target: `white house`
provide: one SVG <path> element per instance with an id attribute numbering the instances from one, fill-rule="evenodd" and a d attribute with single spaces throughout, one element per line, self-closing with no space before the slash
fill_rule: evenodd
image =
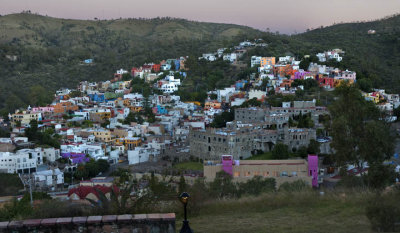
<path id="1" fill-rule="evenodd" d="M 200 59 L 204 59 L 208 61 L 215 61 L 217 59 L 215 55 L 211 53 L 206 53 L 208 54 L 203 54 L 201 58 L 200 56 Z"/>
<path id="2" fill-rule="evenodd" d="M 171 69 L 171 65 L 167 63 L 166 63 L 162 65 L 161 66 L 161 70 L 166 71 L 170 70 Z"/>
<path id="3" fill-rule="evenodd" d="M 24 174 L 35 172 L 38 164 L 41 164 L 42 160 L 42 157 L 40 157 L 41 153 L 37 154 L 38 153 L 31 153 L 23 151 L 17 151 L 17 153 L 4 152 L 0 152 L 0 172 L 9 173 L 26 173 Z"/>
<path id="4" fill-rule="evenodd" d="M 57 168 L 56 169 L 48 170 L 41 171 L 33 173 L 35 186 L 38 187 L 56 187 L 56 186 L 64 184 L 64 173 L 62 172 Z"/>
<path id="5" fill-rule="evenodd" d="M 177 85 L 174 83 L 164 83 L 166 84 L 162 84 L 161 88 L 159 89 L 165 93 L 172 93 L 176 91 L 178 91 L 178 85 Z"/>
<path id="6" fill-rule="evenodd" d="M 128 160 L 129 164 L 138 164 L 142 162 L 146 162 L 149 161 L 150 158 L 155 158 L 158 154 L 159 156 L 159 150 L 149 147 L 143 146 L 141 147 L 135 147 L 135 149 L 133 150 L 128 150 Z"/>
<path id="7" fill-rule="evenodd" d="M 235 53 L 229 53 L 231 54 L 226 54 L 223 56 L 223 60 L 226 61 L 228 61 L 232 63 L 236 61 L 237 59 L 237 54 Z"/>
<path id="8" fill-rule="evenodd" d="M 121 68 L 122 69 L 117 70 L 116 73 L 120 75 L 128 73 L 128 71 Z"/>
<path id="9" fill-rule="evenodd" d="M 91 144 L 81 143 L 83 144 L 77 143 L 74 143 L 70 144 L 65 144 L 61 145 L 61 153 L 82 153 L 87 154 L 92 158 L 97 159 L 95 160 L 102 158 L 100 157 L 104 157 L 105 154 L 101 144 Z"/>
<path id="10" fill-rule="evenodd" d="M 230 96 L 235 92 L 235 88 L 233 87 L 228 87 L 230 88 L 226 88 L 219 90 L 217 90 L 217 98 L 219 102 L 224 101 L 222 100 L 227 101 L 228 101 Z"/>
<path id="11" fill-rule="evenodd" d="M 260 66 L 261 58 L 261 56 L 252 56 L 251 59 L 251 67 Z"/>
<path id="12" fill-rule="evenodd" d="M 43 153 L 43 158 L 46 158 L 47 160 L 48 161 L 53 162 L 60 158 L 60 149 L 52 148 L 44 148 L 42 149 Z"/>

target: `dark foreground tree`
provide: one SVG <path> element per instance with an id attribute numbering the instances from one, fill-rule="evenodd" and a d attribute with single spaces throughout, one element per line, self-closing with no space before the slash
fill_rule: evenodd
<path id="1" fill-rule="evenodd" d="M 331 129 L 330 133 L 333 138 L 331 145 L 336 152 L 334 157 L 337 165 L 341 166 L 349 164 L 354 164 L 358 169 L 362 170 L 366 161 L 371 168 L 381 166 L 384 161 L 392 156 L 394 151 L 394 137 L 391 133 L 389 126 L 386 122 L 379 119 L 385 119 L 373 103 L 365 100 L 358 89 L 353 85 L 346 83 L 336 89 L 337 99 L 329 108 L 331 114 L 332 120 L 327 128 Z M 384 179 L 385 177 L 374 175 L 375 178 Z M 379 182 L 369 180 L 367 183 L 371 184 Z M 378 169 L 370 169 L 372 173 Z"/>

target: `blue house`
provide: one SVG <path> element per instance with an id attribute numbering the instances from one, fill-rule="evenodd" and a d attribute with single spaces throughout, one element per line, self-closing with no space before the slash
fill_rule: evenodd
<path id="1" fill-rule="evenodd" d="M 242 81 L 237 81 L 236 84 L 236 88 L 237 90 L 243 88 L 244 88 L 245 84 L 249 81 L 245 80 L 240 80 Z"/>
<path id="2" fill-rule="evenodd" d="M 163 106 L 157 105 L 157 114 L 164 115 L 164 114 L 168 114 L 168 110 Z"/>
<path id="3" fill-rule="evenodd" d="M 90 94 L 88 95 L 90 99 L 90 101 L 95 102 L 105 102 L 105 98 L 104 93 L 96 93 L 94 94 Z"/>
<path id="4" fill-rule="evenodd" d="M 180 67 L 180 61 L 181 60 L 177 59 L 174 61 L 175 65 L 175 70 L 178 71 L 179 71 Z"/>

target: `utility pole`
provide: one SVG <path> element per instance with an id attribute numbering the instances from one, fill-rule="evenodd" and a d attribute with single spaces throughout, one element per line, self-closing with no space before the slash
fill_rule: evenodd
<path id="1" fill-rule="evenodd" d="M 29 187 L 30 199 L 30 203 L 33 208 L 33 201 L 32 190 L 32 186 L 31 188 L 32 185 L 31 180 L 30 167 L 29 170 Z"/>

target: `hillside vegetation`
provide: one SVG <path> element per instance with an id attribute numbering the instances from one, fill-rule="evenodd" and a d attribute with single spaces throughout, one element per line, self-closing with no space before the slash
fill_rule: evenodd
<path id="1" fill-rule="evenodd" d="M 55 18 L 25 13 L 8 15 L 0 17 L 0 109 L 5 107 L 8 111 L 20 106 L 43 104 L 51 100 L 51 93 L 56 89 L 62 87 L 76 87 L 77 83 L 82 80 L 97 81 L 110 79 L 115 71 L 120 68 L 128 69 L 135 65 L 141 65 L 145 62 L 157 62 L 164 59 L 197 54 L 208 51 L 214 51 L 219 47 L 232 45 L 242 39 L 244 35 L 251 37 L 257 37 L 261 32 L 251 28 L 237 25 L 193 22 L 181 19 L 163 18 L 147 19 L 91 20 L 72 20 Z M 94 58 L 94 65 L 83 65 L 82 61 L 89 58 Z M 6 58 L 6 55 L 17 56 L 15 61 Z"/>
<path id="2" fill-rule="evenodd" d="M 356 70 L 358 79 L 372 87 L 381 87 L 393 92 L 400 92 L 400 82 L 397 75 L 400 71 L 400 16 L 393 16 L 377 21 L 362 23 L 345 23 L 317 29 L 293 36 L 262 32 L 248 27 L 229 24 L 206 23 L 170 18 L 99 20 L 75 20 L 54 18 L 26 13 L 2 16 L 0 18 L 0 108 L 5 113 L 21 106 L 34 105 L 41 105 L 49 103 L 55 90 L 61 87 L 74 87 L 82 80 L 94 81 L 109 80 L 116 69 L 142 65 L 145 62 L 158 62 L 163 59 L 190 55 L 190 69 L 188 79 L 183 82 L 184 91 L 195 92 L 228 86 L 238 79 L 247 78 L 252 69 L 240 68 L 220 62 L 213 64 L 205 64 L 195 59 L 202 53 L 211 52 L 220 47 L 230 47 L 245 39 L 262 38 L 269 46 L 265 48 L 256 48 L 251 50 L 241 59 L 248 64 L 252 55 L 269 56 L 293 55 L 300 59 L 305 55 L 340 47 L 346 52 L 341 63 L 328 64 L 344 69 Z M 94 65 L 83 65 L 82 61 L 89 58 L 94 58 Z M 204 99 L 204 92 L 183 98 L 188 99 L 198 96 Z M 8 59 L 5 55 L 13 55 L 17 56 L 15 61 Z M 366 32 L 370 29 L 376 30 L 376 34 L 371 35 Z"/>
<path id="3" fill-rule="evenodd" d="M 400 69 L 400 15 L 394 16 L 385 18 L 377 21 L 357 23 L 347 23 L 335 25 L 328 27 L 316 29 L 305 33 L 294 36 L 295 39 L 304 43 L 311 43 L 320 49 L 327 49 L 340 48 L 345 51 L 344 60 L 338 65 L 342 68 L 348 68 L 357 71 L 357 79 L 368 79 L 374 87 L 382 87 L 396 93 L 400 93 L 400 80 L 398 76 Z M 368 30 L 375 30 L 376 34 L 368 34 Z"/>

